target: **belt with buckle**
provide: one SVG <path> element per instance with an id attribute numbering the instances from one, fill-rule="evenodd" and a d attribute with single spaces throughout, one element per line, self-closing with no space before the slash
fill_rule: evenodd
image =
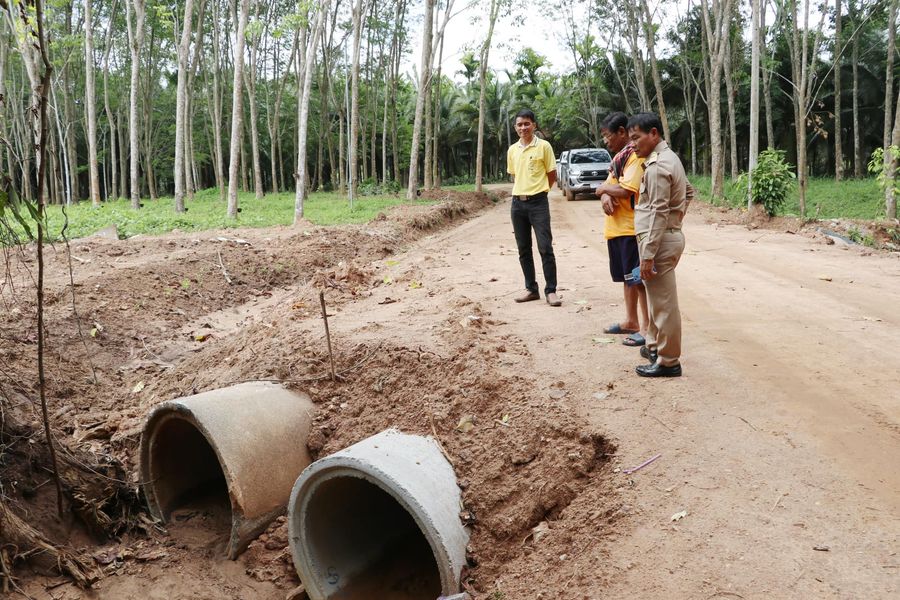
<path id="1" fill-rule="evenodd" d="M 521 201 L 527 201 L 532 199 L 536 199 L 542 197 L 546 197 L 547 192 L 541 192 L 541 193 L 530 195 L 513 195 L 512 198 Z"/>

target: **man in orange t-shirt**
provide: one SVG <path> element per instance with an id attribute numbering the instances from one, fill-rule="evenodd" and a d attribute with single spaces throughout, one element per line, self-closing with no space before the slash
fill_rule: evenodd
<path id="1" fill-rule="evenodd" d="M 640 346 L 645 344 L 644 334 L 649 321 L 646 292 L 642 283 L 634 283 L 631 279 L 632 270 L 640 265 L 640 259 L 634 225 L 634 207 L 638 198 L 643 170 L 644 158 L 638 157 L 629 139 L 627 129 L 627 116 L 621 112 L 612 112 L 601 122 L 601 133 L 609 150 L 615 153 L 606 182 L 597 188 L 596 193 L 601 199 L 605 215 L 604 235 L 607 241 L 611 275 L 613 282 L 623 282 L 626 316 L 624 320 L 606 327 L 603 332 L 628 334 L 622 343 L 629 346 Z"/>

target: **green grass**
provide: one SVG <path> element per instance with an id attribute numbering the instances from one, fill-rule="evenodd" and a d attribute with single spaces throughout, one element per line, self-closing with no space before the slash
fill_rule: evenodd
<path id="1" fill-rule="evenodd" d="M 226 203 L 221 201 L 216 188 L 199 191 L 192 201 L 185 201 L 189 211 L 180 215 L 175 212 L 173 198 L 161 198 L 157 201 L 143 200 L 143 209 L 132 210 L 128 200 L 105 201 L 101 207 L 95 208 L 88 202 L 81 202 L 67 209 L 69 223 L 66 236 L 71 239 L 85 236 L 115 224 L 120 237 L 129 237 L 140 234 L 153 235 L 174 231 L 195 231 L 224 228 L 248 227 L 256 228 L 291 224 L 293 220 L 294 192 L 267 195 L 261 200 L 256 200 L 253 193 L 239 193 L 239 206 L 241 210 L 236 220 L 226 217 Z M 331 225 L 368 222 L 385 209 L 405 202 L 404 194 L 385 196 L 360 196 L 354 200 L 354 209 L 350 210 L 347 198 L 336 193 L 312 193 L 304 205 L 304 217 L 313 223 L 321 225 Z M 49 237 L 60 239 L 64 221 L 63 206 L 47 206 Z M 434 201 L 416 200 L 415 204 L 432 204 Z M 19 228 L 16 232 L 20 237 L 23 232 Z"/>
<path id="2" fill-rule="evenodd" d="M 833 178 L 810 178 L 807 193 L 807 217 L 815 217 L 819 206 L 819 219 L 843 218 L 873 220 L 884 217 L 885 211 L 883 195 L 874 178 L 864 179 L 848 179 L 836 183 Z M 735 207 L 746 206 L 746 192 L 735 180 L 725 179 L 725 198 L 713 204 Z M 693 176 L 689 178 L 703 200 L 710 201 L 711 180 L 709 176 Z M 798 189 L 795 184 L 781 214 L 788 216 L 800 216 Z"/>

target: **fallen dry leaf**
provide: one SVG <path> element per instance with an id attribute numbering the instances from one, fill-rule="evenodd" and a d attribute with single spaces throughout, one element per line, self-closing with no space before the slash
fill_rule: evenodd
<path id="1" fill-rule="evenodd" d="M 467 433 L 474 428 L 474 415 L 464 415 L 460 420 L 456 428 L 459 432 L 463 433 Z"/>

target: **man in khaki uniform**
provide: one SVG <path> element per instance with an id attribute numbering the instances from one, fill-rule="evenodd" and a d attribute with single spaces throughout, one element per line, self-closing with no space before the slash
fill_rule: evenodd
<path id="1" fill-rule="evenodd" d="M 650 320 L 646 345 L 641 348 L 641 355 L 650 360 L 651 364 L 638 366 L 636 370 L 638 375 L 646 377 L 676 377 L 682 374 L 680 362 L 681 348 L 681 319 L 674 271 L 684 250 L 685 240 L 682 231 L 682 222 L 688 206 L 694 195 L 694 190 L 688 181 L 681 161 L 661 137 L 662 125 L 655 113 L 638 113 L 628 120 L 628 131 L 637 155 L 646 157 L 638 204 L 635 208 L 635 228 L 640 257 L 640 274 L 646 288 Z"/>

